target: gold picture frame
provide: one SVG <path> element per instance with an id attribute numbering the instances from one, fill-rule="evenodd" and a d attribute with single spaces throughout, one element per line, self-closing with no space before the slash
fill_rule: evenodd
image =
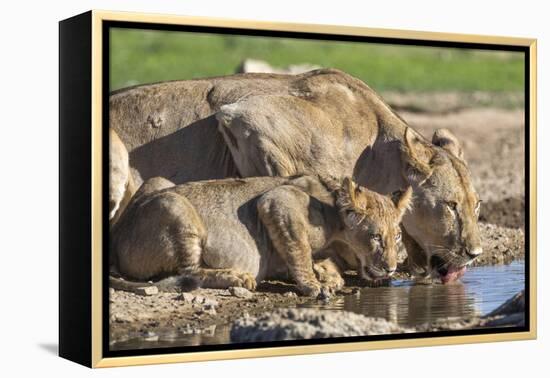
<path id="1" fill-rule="evenodd" d="M 64 357 L 91 367 L 106 367 L 275 356 L 458 344 L 535 339 L 537 334 L 536 281 L 536 236 L 537 188 L 536 81 L 537 39 L 428 32 L 327 25 L 282 23 L 152 14 L 116 12 L 94 10 L 60 23 L 60 135 L 61 192 L 60 271 L 60 355 Z M 162 25 L 182 25 L 206 27 L 367 37 L 422 41 L 435 43 L 448 42 L 482 45 L 495 45 L 523 47 L 528 55 L 528 101 L 525 105 L 529 131 L 528 194 L 528 236 L 529 250 L 525 252 L 529 260 L 528 288 L 529 292 L 528 331 L 519 332 L 415 338 L 291 346 L 281 346 L 265 348 L 221 350 L 117 357 L 104 357 L 104 292 L 103 268 L 104 212 L 103 204 L 105 187 L 103 167 L 105 137 L 103 132 L 105 71 L 108 67 L 104 62 L 104 25 L 109 22 L 121 22 Z M 67 161 L 71 153 L 78 153 L 67 144 L 76 137 L 85 144 L 89 142 L 89 161 L 89 170 L 83 173 L 82 187 L 91 186 L 84 192 L 71 189 L 64 179 L 76 171 Z M 90 219 L 82 223 L 72 222 L 78 216 L 66 207 L 88 195 L 85 208 Z M 68 65 L 88 62 L 80 72 Z M 76 82 L 81 83 L 76 92 L 64 95 Z M 89 49 L 89 54 L 74 58 L 79 49 Z M 89 126 L 71 124 L 84 119 Z M 87 233 L 89 238 L 79 242 L 79 235 Z M 83 250 L 87 251 L 82 258 L 73 255 Z M 69 112 L 68 107 L 81 110 L 78 114 Z M 85 99 L 76 95 L 82 90 Z M 82 298 L 76 299 L 78 289 Z M 85 346 L 79 349 L 79 340 Z M 81 129 L 68 131 L 69 127 Z M 83 77 L 89 69 L 89 77 Z"/>

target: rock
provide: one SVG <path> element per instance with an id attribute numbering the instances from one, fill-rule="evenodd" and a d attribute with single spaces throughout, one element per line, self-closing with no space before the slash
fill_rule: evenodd
<path id="1" fill-rule="evenodd" d="M 205 300 L 205 297 L 200 295 L 196 295 L 193 299 L 193 303 L 199 304 L 203 304 Z"/>
<path id="2" fill-rule="evenodd" d="M 212 298 L 205 297 L 203 303 L 205 307 L 215 307 L 219 305 L 218 301 Z"/>
<path id="3" fill-rule="evenodd" d="M 241 287 L 231 287 L 230 286 L 229 291 L 231 294 L 232 295 L 239 298 L 248 299 L 252 297 L 253 295 L 250 291 L 245 288 Z"/>
<path id="4" fill-rule="evenodd" d="M 153 319 L 155 318 L 155 314 L 146 312 L 138 312 L 136 316 L 138 320 L 146 320 Z"/>
<path id="5" fill-rule="evenodd" d="M 349 312 L 312 309 L 277 309 L 272 312 L 252 317 L 243 317 L 234 322 L 231 329 L 230 336 L 232 342 L 254 342 L 319 338 L 356 336 L 411 332 L 401 327 L 384 319 L 378 318 L 371 318 Z"/>
<path id="6" fill-rule="evenodd" d="M 148 332 L 144 335 L 143 339 L 144 341 L 153 342 L 157 342 L 159 339 L 159 335 L 153 332 Z"/>
<path id="7" fill-rule="evenodd" d="M 525 313 L 515 313 L 509 315 L 492 318 L 483 323 L 484 327 L 509 327 L 513 326 L 518 327 L 523 327 L 525 324 Z"/>
<path id="8" fill-rule="evenodd" d="M 115 294 L 115 289 L 113 288 L 109 288 L 109 295 L 111 296 Z"/>
<path id="9" fill-rule="evenodd" d="M 187 303 L 191 303 L 194 301 L 195 297 L 194 295 L 190 293 L 184 292 L 185 293 L 181 293 L 177 298 L 179 300 L 181 300 Z"/>
<path id="10" fill-rule="evenodd" d="M 145 296 L 149 296 L 158 294 L 159 292 L 158 288 L 155 286 L 143 286 L 145 287 L 140 287 L 135 289 L 134 292 L 139 295 Z"/>
<path id="11" fill-rule="evenodd" d="M 489 314 L 488 313 L 487 317 L 508 315 L 518 313 L 525 313 L 525 291 L 523 290 L 518 293 L 508 300 L 503 304 Z"/>
<path id="12" fill-rule="evenodd" d="M 294 74 L 298 74 L 321 68 L 320 66 L 306 63 L 290 65 L 286 67 L 282 68 L 274 67 L 265 61 L 252 59 L 246 59 L 236 68 L 236 73 L 247 73 L 251 72 L 260 73 L 271 73 Z"/>
<path id="13" fill-rule="evenodd" d="M 487 327 L 519 326 L 520 327 L 525 325 L 525 291 L 523 290 L 515 295 L 489 314 L 482 318 L 482 324 Z"/>
<path id="14" fill-rule="evenodd" d="M 216 315 L 217 313 L 217 312 L 214 306 L 209 304 L 206 304 L 203 309 L 203 313 L 211 315 Z"/>
<path id="15" fill-rule="evenodd" d="M 192 303 L 196 304 L 214 306 L 214 307 L 218 305 L 218 301 L 212 298 L 207 297 L 200 295 L 193 296 L 191 295 L 183 296 L 187 293 L 182 293 L 181 297 L 186 301 Z"/>
<path id="16" fill-rule="evenodd" d="M 283 293 L 283 296 L 288 298 L 292 298 L 294 299 L 298 297 L 298 295 L 294 292 L 290 291 Z"/>
<path id="17" fill-rule="evenodd" d="M 116 313 L 112 315 L 112 319 L 116 322 L 121 323 L 128 323 L 133 321 L 134 320 L 130 315 L 121 313 Z"/>

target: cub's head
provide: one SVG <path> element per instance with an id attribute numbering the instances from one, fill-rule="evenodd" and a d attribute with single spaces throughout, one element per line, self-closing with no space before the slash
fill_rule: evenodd
<path id="1" fill-rule="evenodd" d="M 342 187 L 337 197 L 337 203 L 344 226 L 344 239 L 353 251 L 357 259 L 360 273 L 363 278 L 373 280 L 387 278 L 393 274 L 397 267 L 397 245 L 401 238 L 400 222 L 411 201 L 412 191 L 410 187 L 406 190 L 397 192 L 391 196 L 384 196 L 357 185 L 351 179 L 347 178 L 343 181 Z"/>
<path id="2" fill-rule="evenodd" d="M 470 173 L 464 160 L 462 150 L 455 136 L 447 130 L 443 129 L 435 131 L 431 143 L 425 140 L 411 129 L 407 127 L 402 150 L 403 173 L 405 179 L 414 189 L 414 199 L 410 211 L 403 217 L 403 224 L 407 233 L 422 249 L 425 256 L 416 260 L 426 262 L 427 266 L 421 267 L 424 274 L 439 277 L 444 284 L 460 277 L 471 262 L 482 253 L 481 241 L 477 222 L 480 209 L 480 200 L 472 184 Z"/>

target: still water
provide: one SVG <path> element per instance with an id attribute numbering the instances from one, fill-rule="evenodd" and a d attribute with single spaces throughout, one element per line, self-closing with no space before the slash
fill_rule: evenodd
<path id="1" fill-rule="evenodd" d="M 490 312 L 524 288 L 524 261 L 516 261 L 509 265 L 489 266 L 470 268 L 462 278 L 460 282 L 447 285 L 416 285 L 409 281 L 393 281 L 390 287 L 364 288 L 356 295 L 351 295 L 322 306 L 315 304 L 306 307 L 351 311 L 372 317 L 378 317 L 393 321 L 403 326 L 412 327 L 441 318 L 450 317 L 469 317 L 475 315 L 484 315 Z"/>
<path id="2" fill-rule="evenodd" d="M 358 313 L 371 317 L 378 317 L 393 321 L 405 327 L 412 327 L 446 317 L 457 317 L 462 318 L 489 313 L 524 288 L 525 266 L 523 261 L 515 261 L 509 265 L 487 266 L 470 268 L 458 283 L 446 285 L 416 285 L 409 281 L 393 281 L 389 287 L 364 288 L 356 295 L 349 295 L 326 304 L 318 302 L 300 306 L 338 311 L 343 310 Z M 155 330 L 155 336 L 148 341 L 142 337 L 130 339 L 110 346 L 114 349 L 134 349 L 229 343 L 230 325 L 212 327 L 199 335 L 171 330 Z"/>

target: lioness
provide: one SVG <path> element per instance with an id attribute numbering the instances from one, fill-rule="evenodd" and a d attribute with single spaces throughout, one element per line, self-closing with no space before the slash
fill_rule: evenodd
<path id="1" fill-rule="evenodd" d="M 112 230 L 110 252 L 118 272 L 128 278 L 147 281 L 175 275 L 196 279 L 202 287 L 219 288 L 239 286 L 254 290 L 258 281 L 268 278 L 284 278 L 289 274 L 303 295 L 317 296 L 323 287 L 330 291 L 344 286 L 339 271 L 349 263 L 367 279 L 381 279 L 391 276 L 397 265 L 397 243 L 401 236 L 399 223 L 410 203 L 412 188 L 397 194 L 392 198 L 380 195 L 354 184 L 351 179 L 345 179 L 343 183 L 306 176 L 288 178 L 268 177 L 206 181 L 173 186 L 167 180 L 155 178 L 144 183 Z M 316 266 L 317 278 L 313 268 L 313 257 L 334 240 L 347 244 L 352 255 L 343 255 L 337 260 L 326 260 Z"/>
<path id="2" fill-rule="evenodd" d="M 288 176 L 301 173 L 353 177 L 357 183 L 382 194 L 388 194 L 412 185 L 414 193 L 413 209 L 403 218 L 404 234 L 411 270 L 422 276 L 433 275 L 446 282 L 456 279 L 482 250 L 477 222 L 480 204 L 458 141 L 449 131 L 439 130 L 429 142 L 411 128 L 370 88 L 360 80 L 335 69 L 321 69 L 298 75 L 246 74 L 197 80 L 168 82 L 136 87 L 114 92 L 110 98 L 110 126 L 118 132 L 130 151 L 130 163 L 144 179 L 160 175 L 178 183 L 197 180 L 241 176 Z"/>

